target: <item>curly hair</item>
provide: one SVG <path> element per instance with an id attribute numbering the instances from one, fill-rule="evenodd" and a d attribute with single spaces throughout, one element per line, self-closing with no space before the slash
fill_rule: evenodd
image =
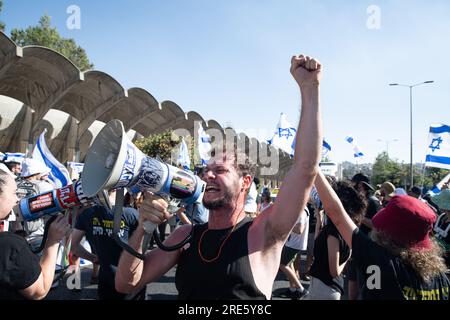
<path id="1" fill-rule="evenodd" d="M 373 241 L 382 247 L 387 249 L 392 255 L 397 256 L 407 265 L 417 272 L 422 279 L 427 282 L 442 273 L 447 272 L 447 267 L 443 255 L 444 252 L 442 248 L 435 240 L 431 239 L 432 247 L 427 250 L 421 250 L 404 247 L 394 242 L 389 236 L 382 232 L 375 229 L 373 229 L 370 234 Z"/>
<path id="2" fill-rule="evenodd" d="M 364 195 L 356 190 L 352 185 L 352 184 L 346 181 L 337 181 L 332 184 L 334 190 L 341 201 L 345 210 L 356 225 L 360 225 L 365 215 L 366 210 L 367 206 L 367 201 Z"/>

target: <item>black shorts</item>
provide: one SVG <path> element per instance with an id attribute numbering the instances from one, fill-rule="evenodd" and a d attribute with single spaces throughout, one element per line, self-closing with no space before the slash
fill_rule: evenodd
<path id="1" fill-rule="evenodd" d="M 295 259 L 296 256 L 299 252 L 299 250 L 284 246 L 282 251 L 281 258 L 281 264 L 286 266 Z"/>

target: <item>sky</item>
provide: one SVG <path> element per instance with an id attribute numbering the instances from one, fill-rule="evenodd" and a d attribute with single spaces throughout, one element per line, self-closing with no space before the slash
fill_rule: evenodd
<path id="1" fill-rule="evenodd" d="M 423 162 L 428 147 L 427 138 L 431 123 L 450 123 L 450 2 L 446 0 L 327 1 L 319 0 L 133 0 L 97 1 L 73 0 L 5 0 L 0 18 L 6 25 L 6 35 L 14 28 L 25 28 L 36 23 L 46 12 L 62 36 L 74 39 L 87 53 L 95 68 L 111 75 L 126 88 L 143 87 L 159 101 L 172 100 L 186 111 L 196 110 L 205 120 L 215 119 L 222 125 L 230 125 L 238 132 L 244 132 L 263 141 L 271 137 L 282 111 L 292 125 L 297 126 L 300 112 L 299 89 L 289 73 L 290 60 L 293 55 L 304 53 L 320 60 L 324 67 L 321 90 L 324 136 L 332 148 L 330 160 L 355 162 L 351 145 L 344 140 L 347 135 L 353 135 L 365 157 L 358 162 L 372 162 L 380 152 L 388 150 L 391 157 L 409 164 L 410 152 L 410 101 L 408 87 L 390 87 L 389 82 L 410 85 L 430 80 L 436 82 L 413 88 L 413 138 L 414 162 Z M 72 4 L 80 9 L 80 28 L 70 29 L 67 24 L 72 12 L 66 12 Z"/>

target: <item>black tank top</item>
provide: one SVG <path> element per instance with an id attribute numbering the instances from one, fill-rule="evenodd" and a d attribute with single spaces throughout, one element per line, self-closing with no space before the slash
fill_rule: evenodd
<path id="1" fill-rule="evenodd" d="M 223 246 L 222 251 L 218 259 L 212 262 L 204 262 L 200 257 L 198 251 L 199 240 L 203 232 L 208 228 L 208 224 L 194 225 L 194 231 L 189 248 L 182 251 L 178 263 L 175 282 L 179 294 L 177 299 L 209 300 L 256 299 L 261 300 L 266 298 L 264 294 L 257 288 L 252 275 L 248 255 L 248 243 L 247 238 L 248 230 L 252 223 L 251 218 L 244 218 L 236 227 L 235 231 L 231 235 Z M 232 228 L 218 230 L 207 230 L 202 240 L 201 249 L 202 254 L 205 259 L 212 259 L 217 256 L 220 246 Z"/>

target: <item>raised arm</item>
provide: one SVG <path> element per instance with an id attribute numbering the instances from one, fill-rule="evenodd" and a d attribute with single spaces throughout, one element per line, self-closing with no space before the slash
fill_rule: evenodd
<path id="1" fill-rule="evenodd" d="M 352 238 L 353 232 L 357 227 L 348 215 L 336 193 L 326 179 L 322 172 L 318 172 L 316 179 L 315 184 L 327 215 L 332 221 L 348 245 L 352 248 Z"/>
<path id="2" fill-rule="evenodd" d="M 320 158 L 320 150 L 322 138 L 322 130 L 320 110 L 319 91 L 319 85 L 322 73 L 322 66 L 317 60 L 301 55 L 299 56 L 294 56 L 291 61 L 291 73 L 299 86 L 302 101 L 301 114 L 296 136 L 295 154 L 293 164 L 286 176 L 282 184 L 276 200 L 273 206 L 272 210 L 268 211 L 266 215 L 262 214 L 260 219 L 267 219 L 266 224 L 265 233 L 270 236 L 268 238 L 277 241 L 285 241 L 298 218 L 305 208 L 316 175 L 318 171 L 318 166 Z"/>

